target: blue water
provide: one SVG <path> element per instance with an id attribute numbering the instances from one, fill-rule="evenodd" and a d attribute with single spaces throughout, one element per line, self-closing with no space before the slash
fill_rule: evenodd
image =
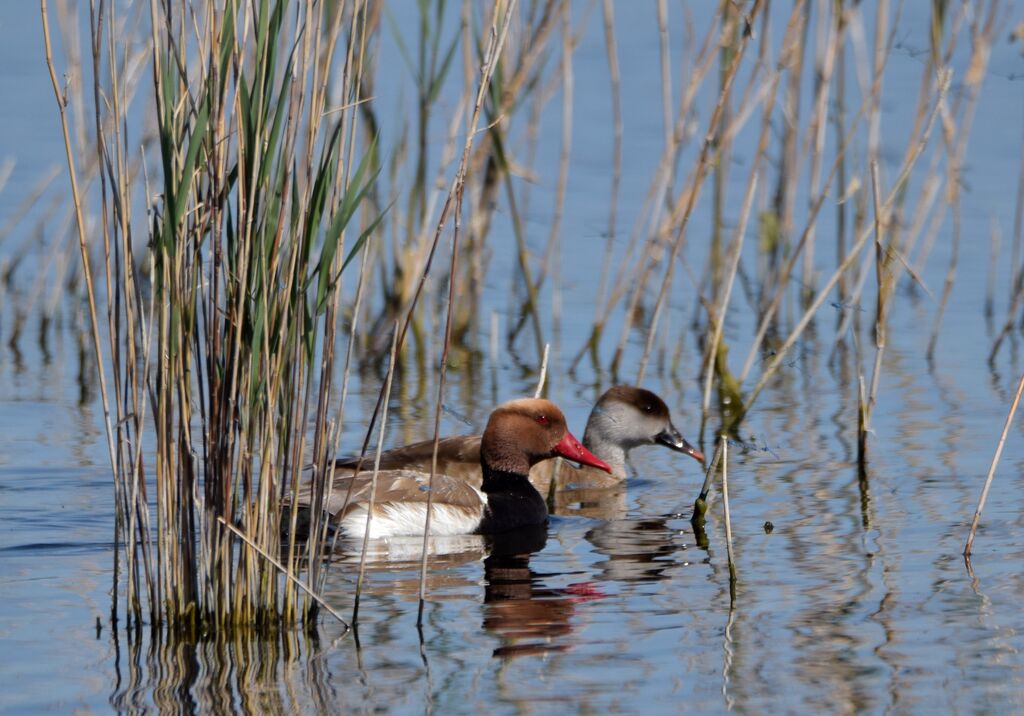
<path id="1" fill-rule="evenodd" d="M 82 306 L 60 295 L 52 265 L 39 292 L 33 280 L 52 250 L 66 204 L 66 178 L 60 175 L 41 204 L 65 194 L 52 218 L 40 206 L 0 241 L 0 263 L 27 247 L 26 267 L 0 290 L 0 709 L 8 712 L 143 710 L 497 713 L 616 712 L 1019 712 L 1024 704 L 1024 641 L 1019 596 L 1024 589 L 1024 440 L 1019 420 L 1010 432 L 977 539 L 971 572 L 960 557 L 973 511 L 1023 365 L 1017 330 L 992 365 L 986 359 L 1008 303 L 1013 222 L 1024 121 L 1021 45 L 998 32 L 964 163 L 961 258 L 933 365 L 924 356 L 950 256 L 952 223 L 947 215 L 922 276 L 932 295 L 903 281 L 895 294 L 865 481 L 856 467 L 857 369 L 851 340 L 833 353 L 838 307 L 826 305 L 744 421 L 729 462 L 730 505 L 739 580 L 731 601 L 721 498 L 715 489 L 703 548 L 688 519 L 703 474 L 691 459 L 652 447 L 634 452 L 627 491 L 555 516 L 529 556 L 510 560 L 477 543 L 432 563 L 422 636 L 416 629 L 418 568 L 400 560 L 372 566 L 355 635 L 324 616 L 317 641 L 295 632 L 267 641 L 209 639 L 196 644 L 129 635 L 111 623 L 113 500 L 96 382 Z M 593 399 L 615 379 L 585 360 L 574 375 L 567 371 L 590 326 L 607 221 L 611 134 L 603 33 L 596 9 L 576 50 L 573 149 L 561 242 L 560 289 L 543 291 L 544 330 L 553 345 L 549 392 L 580 436 Z M 0 195 L 1 226 L 44 175 L 63 161 L 55 109 L 42 57 L 37 8 L 13 3 L 0 11 L 0 93 L 11 100 L 0 109 L 0 160 L 17 162 Z M 528 333 L 493 362 L 487 348 L 492 310 L 503 332 L 519 304 L 509 299 L 513 240 L 508 212 L 500 205 L 490 238 L 493 254 L 486 281 L 475 364 L 454 367 L 441 423 L 448 434 L 482 426 L 493 403 L 534 391 L 537 361 Z M 663 149 L 655 8 L 616 6 L 624 84 L 625 158 L 615 251 L 623 252 Z M 716 414 L 700 436 L 700 332 L 690 328 L 697 292 L 680 265 L 661 328 L 669 358 L 682 342 L 681 369 L 672 377 L 653 359 L 643 384 L 665 397 L 682 432 L 709 452 Z M 905 4 L 883 96 L 883 182 L 894 180 L 922 71 L 924 6 Z M 547 239 L 558 169 L 561 95 L 556 93 L 541 122 L 536 184 L 529 189 L 528 242 L 539 255 Z M 430 435 L 433 405 L 436 376 L 412 373 L 396 389 L 389 445 Z M 757 325 L 741 286 L 736 285 L 726 329 L 733 371 L 739 371 Z M 356 375 L 342 445 L 354 450 L 381 383 L 373 371 Z M 728 179 L 727 230 L 737 221 L 757 127 L 743 132 Z M 376 88 L 385 137 L 400 124 L 388 111 L 410 98 L 407 76 L 395 62 Z M 710 218 L 707 190 L 691 222 L 684 260 L 698 277 L 704 269 Z M 343 615 L 352 613 L 356 568 L 345 559 L 333 566 L 324 597 Z M 834 268 L 834 202 L 828 202 L 818 228 L 816 265 L 821 283 Z M 992 324 L 983 317 L 993 221 L 1002 232 Z M 866 370 L 872 358 L 873 274 L 859 312 Z M 686 47 L 682 14 L 671 6 L 676 101 Z M 637 331 L 628 344 L 621 381 L 633 381 L 646 334 Z M 756 279 L 757 243 L 752 221 L 742 265 Z M 621 325 L 617 314 L 601 346 L 606 367 Z M 453 99 L 446 94 L 432 139 L 441 142 Z M 775 180 L 772 166 L 754 208 L 768 206 Z M 784 335 L 800 311 L 795 299 L 783 307 Z M 41 332 L 39 319 L 55 290 L 53 321 Z M 965 39 L 954 60 L 957 81 L 965 74 Z M 1021 7 L 1005 5 L 1007 29 L 1021 20 Z M 691 7 L 697 32 L 707 25 L 703 10 Z M 556 294 L 562 308 L 560 326 L 550 316 Z M 928 154 L 910 184 L 920 190 Z M 684 155 L 684 177 L 696 155 L 697 144 Z M 772 17 L 775 35 L 785 19 L 779 6 Z M 703 106 L 695 120 L 698 134 L 708 113 Z"/>

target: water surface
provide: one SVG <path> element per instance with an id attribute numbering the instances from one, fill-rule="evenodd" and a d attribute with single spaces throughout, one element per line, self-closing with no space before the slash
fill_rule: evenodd
<path id="1" fill-rule="evenodd" d="M 704 536 L 695 534 L 688 516 L 702 476 L 692 459 L 653 447 L 633 453 L 631 481 L 623 491 L 572 505 L 545 530 L 495 544 L 471 540 L 432 560 L 423 632 L 416 630 L 417 547 L 391 545 L 391 563 L 372 565 L 355 634 L 325 617 L 315 638 L 291 632 L 267 640 L 205 638 L 196 643 L 128 633 L 110 621 L 113 554 L 112 484 L 80 306 L 62 300 L 50 326 L 39 332 L 40 302 L 30 303 L 32 281 L 22 273 L 4 289 L 0 313 L 0 708 L 9 712 L 139 710 L 498 713 L 611 712 L 1019 712 L 1024 704 L 1024 640 L 1018 599 L 1024 588 L 1024 441 L 1019 421 L 1010 433 L 968 571 L 960 555 L 970 519 L 1022 366 L 1018 333 L 992 365 L 986 359 L 994 334 L 983 316 L 991 220 L 1011 231 L 1023 119 L 1018 48 L 1001 39 L 995 48 L 971 140 L 965 187 L 960 265 L 934 363 L 924 357 L 937 300 L 901 284 L 895 300 L 866 477 L 858 476 L 855 444 L 857 373 L 851 342 L 833 352 L 837 315 L 858 307 L 826 307 L 744 422 L 729 463 L 732 520 L 739 578 L 734 601 L 730 595 L 721 498 L 715 491 Z M 610 171 L 603 37 L 593 20 L 577 52 L 574 159 L 563 227 L 562 320 L 554 342 L 549 396 L 564 408 L 574 433 L 581 434 L 591 404 L 615 378 L 586 364 L 572 376 L 567 369 L 590 324 Z M 0 111 L 1 156 L 18 162 L 0 197 L 0 215 L 10 215 L 45 169 L 62 161 L 55 112 L 45 77 L 34 9 L 17 6 L 0 25 L 0 87 L 23 100 Z M 651 9 L 619 18 L 627 108 L 622 214 L 633 220 L 661 149 L 658 104 L 656 29 Z M 443 427 L 450 434 L 481 427 L 494 402 L 534 391 L 536 359 L 528 348 L 454 368 Z M 681 380 L 652 367 L 643 383 L 666 398 L 679 428 L 708 452 L 717 415 L 699 436 L 699 345 L 686 330 L 694 307 L 693 287 L 680 279 L 666 319 L 671 340 L 683 341 Z M 433 422 L 431 401 L 433 376 L 409 375 L 397 389 L 389 443 L 426 437 Z M 920 63 L 911 52 L 896 52 L 887 79 L 886 150 L 896 157 L 910 108 L 897 98 L 919 81 Z M 530 243 L 543 247 L 557 169 L 557 151 L 551 151 L 534 191 Z M 357 376 L 343 445 L 356 447 L 380 383 L 373 372 Z M 486 310 L 511 321 L 507 281 L 513 258 L 496 249 L 485 294 Z M 351 558 L 333 565 L 325 597 L 338 612 L 351 614 L 356 572 Z M 747 350 L 756 319 L 737 291 L 726 334 L 738 362 Z M 936 296 L 945 276 L 951 238 L 947 220 L 922 278 Z M 686 260 L 694 267 L 704 266 L 707 212 L 695 217 Z M 1009 241 L 1003 240 L 996 326 L 1006 311 Z M 629 345 L 624 380 L 632 380 L 644 338 L 639 333 Z M 28 221 L 0 246 L 5 257 L 35 229 Z M 815 255 L 823 276 L 835 265 L 830 240 Z M 28 305 L 25 329 L 12 341 L 16 312 Z M 507 225 L 495 226 L 495 247 L 511 246 Z M 870 313 L 864 313 L 860 340 L 870 348 Z M 733 189 L 729 219 L 735 221 L 741 189 Z M 746 170 L 733 172 L 730 186 L 741 187 Z M 556 127 L 542 145 L 558 146 Z"/>

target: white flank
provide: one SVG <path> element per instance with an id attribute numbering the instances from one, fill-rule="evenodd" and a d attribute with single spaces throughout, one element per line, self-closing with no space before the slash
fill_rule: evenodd
<path id="1" fill-rule="evenodd" d="M 449 536 L 432 536 L 428 541 L 428 554 L 432 561 L 441 559 L 448 560 L 455 564 L 460 564 L 466 561 L 480 561 L 487 555 L 484 551 L 484 538 L 480 535 L 451 535 Z M 418 567 L 423 547 L 422 535 L 416 536 L 398 536 L 372 540 L 368 546 L 367 559 L 371 562 L 384 562 L 394 564 L 407 564 L 413 567 Z M 361 548 L 361 539 L 347 541 L 350 546 L 348 557 L 352 563 L 359 563 Z"/>
<path id="2" fill-rule="evenodd" d="M 395 502 L 375 505 L 375 513 L 370 525 L 370 538 L 376 538 L 399 536 L 420 536 L 424 534 L 427 506 L 425 502 Z M 466 535 L 472 533 L 479 524 L 481 514 L 470 515 L 463 509 L 444 504 L 433 504 L 430 534 L 434 536 Z M 347 537 L 362 538 L 365 533 L 367 514 L 367 503 L 360 503 L 342 520 L 342 529 Z M 487 504 L 487 496 L 480 492 L 482 506 Z"/>

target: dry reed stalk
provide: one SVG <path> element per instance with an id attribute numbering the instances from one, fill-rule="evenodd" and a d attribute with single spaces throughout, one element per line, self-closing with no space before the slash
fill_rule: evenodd
<path id="1" fill-rule="evenodd" d="M 888 217 L 880 215 L 880 192 L 878 180 L 878 166 L 874 161 L 871 165 L 872 191 L 874 217 L 876 297 L 875 332 L 875 358 L 871 377 L 870 390 L 865 404 L 863 393 L 863 375 L 860 376 L 861 386 L 861 402 L 858 414 L 858 464 L 861 475 L 866 474 L 867 454 L 867 435 L 870 430 L 870 420 L 876 402 L 883 357 L 886 346 L 886 332 L 888 301 L 893 289 L 893 284 L 886 272 L 888 261 L 882 241 L 883 227 L 888 225 Z"/>
<path id="2" fill-rule="evenodd" d="M 850 250 L 800 319 L 763 373 L 755 386 L 745 398 L 744 411 L 748 410 L 783 362 L 783 357 L 797 340 L 823 303 L 841 275 L 846 271 L 872 236 L 873 228 L 869 226 L 863 231 L 855 244 Z M 940 83 L 938 97 L 918 141 L 909 146 L 900 171 L 882 206 L 881 215 L 887 215 L 909 176 L 911 170 L 926 147 L 940 107 L 950 84 L 950 73 L 943 73 Z"/>
<path id="3" fill-rule="evenodd" d="M 658 30 L 661 86 L 661 97 L 665 150 L 667 154 L 674 154 L 676 145 L 672 112 L 672 92 L 671 61 L 669 47 L 668 14 L 666 0 L 658 0 L 656 13 Z"/>
<path id="4" fill-rule="evenodd" d="M 623 144 L 623 128 L 621 98 L 621 81 L 615 32 L 614 7 L 612 0 L 603 0 L 602 6 L 605 43 L 609 74 L 609 86 L 611 103 L 613 139 L 612 148 L 612 171 L 606 243 L 604 248 L 605 252 L 595 300 L 595 309 L 594 324 L 601 320 L 601 307 L 604 303 L 614 240 L 617 233 L 617 218 L 619 191 L 622 171 Z"/>
<path id="5" fill-rule="evenodd" d="M 960 124 L 955 127 L 951 118 L 943 122 L 943 137 L 948 161 L 947 202 L 951 205 L 953 214 L 953 231 L 951 257 L 938 310 L 936 314 L 926 354 L 930 362 L 933 358 L 944 313 L 950 297 L 956 272 L 961 236 L 961 170 L 983 79 L 990 55 L 997 14 L 996 2 L 991 2 L 987 17 L 983 23 L 971 22 L 972 54 L 964 81 L 967 91 L 958 95 L 953 112 L 962 107 Z"/>
<path id="6" fill-rule="evenodd" d="M 114 434 L 111 422 L 111 413 L 107 390 L 106 372 L 104 366 L 96 304 L 84 217 L 69 129 L 66 108 L 67 99 L 59 85 L 53 63 L 47 5 L 47 0 L 40 0 L 40 8 L 44 39 L 45 59 L 59 113 L 76 221 L 80 252 L 83 264 L 83 274 L 85 280 L 94 353 L 97 361 L 105 427 L 112 471 L 116 471 L 117 460 L 114 445 Z"/>
<path id="7" fill-rule="evenodd" d="M 538 299 L 547 277 L 552 276 L 551 302 L 551 325 L 556 338 L 560 335 L 561 315 L 559 268 L 561 263 L 560 252 L 560 232 L 568 184 L 572 139 L 574 88 L 572 57 L 577 41 L 571 31 L 570 3 L 564 1 L 560 7 L 561 26 L 560 69 L 558 76 L 536 104 L 536 113 L 548 94 L 554 94 L 556 87 L 561 89 L 561 146 L 551 222 L 547 241 L 541 256 L 540 266 L 535 279 L 527 287 L 527 298 L 518 311 L 519 318 L 509 333 L 508 342 L 511 347 L 521 329 L 528 319 L 533 322 L 538 346 L 541 339 Z M 520 267 L 526 265 L 528 254 L 524 240 L 520 241 L 521 232 L 517 232 L 517 245 L 519 249 Z M 532 148 L 536 148 L 537 118 L 536 114 L 531 124 Z M 525 203 L 516 215 L 528 213 Z M 512 194 L 511 182 L 506 178 L 507 190 Z M 515 205 L 515 199 L 510 197 L 510 204 Z M 524 272 L 524 282 L 528 274 Z"/>
<path id="8" fill-rule="evenodd" d="M 933 82 L 937 69 L 949 67 L 957 41 L 960 28 L 966 16 L 973 14 L 963 5 L 955 15 L 948 33 L 949 37 L 945 50 L 940 46 L 943 24 L 948 13 L 939 5 L 934 5 L 933 10 L 930 38 L 930 49 L 922 80 L 922 86 Z M 943 122 L 944 131 L 943 136 L 945 152 L 936 152 L 933 157 L 932 168 L 928 173 L 929 180 L 936 181 L 949 180 L 951 164 L 955 160 L 953 148 L 954 142 L 950 132 L 953 120 L 963 105 L 965 96 L 971 95 L 969 91 L 959 95 L 954 99 L 952 111 L 944 109 Z M 925 235 L 915 261 L 918 273 L 923 270 L 932 249 L 945 212 L 935 212 L 928 231 Z M 904 252 L 909 256 L 919 237 L 913 231 L 909 236 Z M 985 41 L 976 35 L 977 30 L 976 23 L 971 22 L 972 43 Z M 947 170 L 943 175 L 938 164 L 942 156 L 947 158 Z M 920 123 L 920 108 L 919 113 L 915 118 L 915 122 Z M 923 104 L 922 94 L 919 98 L 919 107 Z M 950 188 L 946 190 L 948 197 L 954 189 Z M 964 132 L 962 136 L 965 140 L 970 132 Z M 978 57 L 976 50 L 971 57 Z M 972 81 L 968 76 L 967 85 Z M 965 117 L 971 112 L 968 108 Z M 896 217 L 902 224 L 903 219 Z M 969 127 L 969 120 L 965 126 Z"/>
<path id="9" fill-rule="evenodd" d="M 260 547 L 235 526 L 225 521 L 222 517 L 218 517 L 218 521 L 245 543 L 249 547 L 270 563 L 290 581 L 307 594 L 321 607 L 338 620 L 346 630 L 350 627 L 342 616 L 338 613 L 320 596 L 290 572 L 277 560 Z"/>
<path id="10" fill-rule="evenodd" d="M 86 290 L 92 346 L 98 367 L 104 426 L 107 439 L 109 459 L 115 487 L 115 508 L 121 516 L 120 484 L 117 478 L 118 464 L 104 364 L 93 282 L 81 195 L 79 189 L 66 109 L 67 99 L 60 89 L 53 64 L 48 13 L 46 0 L 39 0 L 43 31 L 46 64 L 58 109 L 71 189 L 71 193 Z M 114 550 L 114 587 L 116 592 L 119 569 L 119 551 Z M 115 544 L 120 540 L 120 530 L 115 526 Z M 116 617 L 116 603 L 112 608 L 112 614 Z"/>
<path id="11" fill-rule="evenodd" d="M 545 344 L 542 361 L 541 362 L 537 387 L 535 388 L 534 398 L 540 398 L 544 390 L 547 374 L 550 344 Z"/>
<path id="12" fill-rule="evenodd" d="M 646 282 L 660 261 L 661 244 L 671 229 L 672 221 L 663 217 L 664 210 L 673 204 L 671 181 L 673 172 L 683 143 L 674 141 L 676 136 L 686 138 L 686 124 L 694 108 L 699 88 L 712 66 L 715 55 L 716 40 L 720 33 L 716 32 L 718 16 L 707 32 L 693 62 L 693 68 L 687 74 L 688 82 L 681 95 L 676 113 L 677 118 L 672 132 L 674 152 L 663 152 L 653 176 L 652 182 L 632 228 L 619 268 L 611 281 L 612 290 L 600 312 L 586 342 L 572 362 L 574 367 L 589 349 L 596 360 L 597 346 L 616 305 L 628 294 L 629 299 L 625 308 L 626 323 L 622 329 L 612 364 L 613 372 L 617 372 L 622 350 L 632 327 L 632 320 L 641 299 Z M 632 257 L 639 243 L 640 233 L 650 231 L 649 245 L 633 266 Z"/>
<path id="13" fill-rule="evenodd" d="M 806 150 L 810 157 L 808 184 L 808 196 L 809 208 L 814 204 L 813 196 L 819 191 L 826 135 L 828 100 L 837 54 L 841 50 L 843 24 L 839 22 L 828 22 L 827 0 L 818 0 L 817 5 L 817 24 L 815 40 L 814 92 L 813 107 L 807 131 Z M 803 280 L 805 300 L 813 292 L 814 272 L 814 247 L 816 238 L 813 223 L 804 253 Z"/>
<path id="14" fill-rule="evenodd" d="M 449 209 L 454 202 L 454 225 L 449 283 L 448 308 L 435 417 L 431 470 L 428 480 L 428 497 L 421 560 L 417 625 L 421 626 L 426 594 L 426 575 L 433 492 L 432 487 L 437 468 L 437 457 L 440 435 L 440 411 L 443 403 L 447 360 L 451 337 L 451 317 L 456 294 L 456 273 L 458 249 L 465 181 L 469 168 L 469 159 L 483 104 L 498 59 L 501 55 L 508 34 L 517 0 L 509 0 L 499 26 L 497 15 L 493 17 L 476 97 L 471 117 L 466 126 L 466 136 L 460 162 L 437 227 L 433 243 L 436 247 L 447 220 Z"/>
<path id="15" fill-rule="evenodd" d="M 838 148 L 836 158 L 823 187 L 811 205 L 805 225 L 800 237 L 792 249 L 789 257 L 774 280 L 775 288 L 773 298 L 762 311 L 757 331 L 738 379 L 741 385 L 747 378 L 769 329 L 785 295 L 792 273 L 816 222 L 819 213 L 829 193 L 832 181 L 841 167 L 848 145 L 844 144 Z M 859 112 L 853 121 L 853 125 L 847 130 L 846 135 L 850 136 L 862 117 Z"/>
<path id="16" fill-rule="evenodd" d="M 752 34 L 749 30 L 761 7 L 761 0 L 755 0 L 743 22 L 746 28 L 722 82 L 723 87 L 709 121 L 703 144 L 690 182 L 684 191 L 685 199 L 679 202 L 673 212 L 674 217 L 678 213 L 678 219 L 674 221 L 675 237 L 669 250 L 664 274 L 655 304 L 638 373 L 638 383 L 642 379 L 657 330 L 658 323 L 673 276 L 677 257 L 685 240 L 687 227 L 708 167 L 708 158 L 716 136 L 721 130 L 720 124 L 725 114 L 726 103 L 750 38 Z M 622 354 L 621 343 L 615 357 L 620 358 Z M 728 29 L 723 33 L 728 36 Z"/>
<path id="17" fill-rule="evenodd" d="M 728 287 L 725 294 L 725 299 L 717 313 L 719 317 L 712 319 L 712 311 L 708 309 L 709 321 L 713 328 L 713 337 L 704 355 L 705 384 L 702 405 L 702 425 L 706 422 L 710 400 L 711 383 L 713 372 L 718 372 L 719 346 L 724 325 L 724 317 L 736 272 L 739 268 L 739 260 L 742 250 L 742 238 L 745 234 L 750 209 L 756 190 L 758 173 L 762 161 L 766 154 L 771 126 L 771 116 L 774 109 L 781 73 L 777 71 L 771 75 L 762 112 L 763 116 L 760 135 L 754 160 L 747 186 L 747 192 L 741 216 L 740 227 L 736 236 L 732 264 L 728 279 Z M 730 377 L 730 392 L 735 393 L 734 397 L 738 398 L 738 392 L 732 386 L 736 384 Z M 723 382 L 727 377 L 722 373 Z"/>
<path id="18" fill-rule="evenodd" d="M 739 265 L 749 216 L 759 177 L 754 173 L 749 181 L 739 223 L 733 238 L 729 271 L 727 275 L 726 284 L 713 319 L 709 314 L 709 320 L 712 326 L 713 334 L 707 352 L 704 369 L 705 375 L 702 405 L 702 424 L 705 420 L 709 409 L 712 380 L 715 373 L 720 372 L 718 367 L 719 351 L 723 333 L 726 313 L 728 309 L 731 293 Z M 753 172 L 758 171 L 758 162 L 755 161 Z"/>
<path id="19" fill-rule="evenodd" d="M 810 22 L 811 4 L 809 0 L 800 0 L 794 4 L 793 15 L 798 21 L 795 31 L 800 40 L 790 44 L 779 60 L 788 72 L 788 81 L 783 102 L 782 116 L 784 123 L 777 187 L 773 199 L 773 213 L 778 223 L 776 239 L 773 243 L 771 257 L 772 267 L 776 265 L 784 248 L 784 244 L 792 234 L 794 206 L 796 198 L 796 189 L 800 171 L 798 152 L 799 138 L 801 84 Z"/>
<path id="20" fill-rule="evenodd" d="M 722 489 L 723 507 L 725 522 L 727 554 L 730 578 L 730 595 L 733 601 L 736 595 L 737 572 L 735 564 L 729 503 L 728 478 L 728 451 L 729 437 L 723 434 L 720 438 L 722 446 Z"/>
<path id="21" fill-rule="evenodd" d="M 999 462 L 1004 445 L 1014 417 L 1024 391 L 1024 374 L 1018 384 L 1017 390 L 1009 411 L 988 472 L 975 512 L 963 554 L 969 561 L 976 532 L 994 475 Z"/>
<path id="22" fill-rule="evenodd" d="M 451 344 L 452 326 L 456 293 L 456 282 L 462 206 L 462 185 L 456 185 L 456 203 L 450 261 L 448 302 L 438 384 L 438 391 L 434 414 L 433 441 L 430 472 L 428 480 L 428 494 L 421 557 L 417 628 L 422 629 L 426 592 L 426 578 L 432 515 L 433 485 L 436 474 L 440 435 L 440 416 L 444 400 L 447 377 L 448 358 Z M 468 148 L 464 155 L 468 156 Z"/>
<path id="23" fill-rule="evenodd" d="M 368 21 L 358 22 L 360 5 L 357 1 L 350 15 L 349 38 L 358 36 L 358 42 L 347 42 L 342 84 L 342 96 L 355 98 L 341 107 L 340 128 L 342 137 L 348 132 L 348 151 L 344 169 L 336 176 L 333 189 L 336 194 L 342 194 L 351 181 L 352 160 L 355 155 L 356 123 L 353 115 L 343 111 L 367 101 L 361 98 L 363 73 L 367 47 Z M 341 258 L 344 254 L 346 232 L 344 226 L 338 238 L 339 247 L 331 267 L 331 274 L 338 276 L 338 287 L 326 315 L 319 383 L 320 387 L 316 425 L 325 427 L 333 377 L 335 333 L 341 295 Z M 359 310 L 371 248 L 370 242 L 365 242 L 362 249 L 353 315 L 342 378 L 342 394 L 339 402 L 337 424 L 343 425 L 352 352 L 356 337 Z M 327 103 L 327 80 L 337 38 L 340 32 L 343 13 L 339 10 L 330 26 L 328 44 L 321 61 L 314 63 L 312 107 L 325 107 Z M 333 489 L 334 467 L 333 455 L 337 450 L 337 442 L 340 431 L 321 430 L 314 432 L 313 462 L 320 471 L 327 473 L 327 484 L 319 499 L 330 495 Z M 316 539 L 307 540 L 306 558 L 312 584 L 324 585 L 330 556 L 336 545 L 336 539 L 332 541 L 330 551 L 324 549 L 328 543 L 327 525 L 325 520 Z M 328 111 L 311 117 L 307 139 L 307 166 L 312 166 L 312 148 L 315 142 L 316 130 Z M 302 464 L 305 431 L 300 431 L 297 451 L 292 464 Z M 315 518 L 311 520 L 310 532 L 315 535 L 322 510 L 317 509 Z M 297 495 L 297 470 L 291 493 Z M 294 552 L 294 540 L 289 540 L 289 558 Z M 322 74 L 323 79 L 318 93 L 317 77 Z M 289 515 L 294 523 L 296 504 Z M 319 46 L 315 51 L 315 57 L 321 57 Z M 316 33 L 318 44 L 323 33 Z M 362 2 L 362 10 L 366 13 L 366 4 Z M 376 136 L 370 146 L 376 147 Z M 393 355 L 388 370 L 395 360 Z"/>
<path id="24" fill-rule="evenodd" d="M 726 552 L 729 557 L 729 591 L 735 598 L 736 580 L 736 562 L 733 556 L 732 545 L 732 518 L 729 511 L 729 437 L 725 435 L 718 435 L 722 442 L 722 508 L 725 513 L 725 542 Z"/>
<path id="25" fill-rule="evenodd" d="M 1016 271 L 1011 282 L 1011 304 L 1016 307 L 1019 303 L 1024 284 L 1024 268 L 1018 268 L 1017 259 L 1020 254 L 1020 246 L 1024 238 L 1024 137 L 1022 137 L 1021 144 L 1017 191 L 1015 205 L 1013 231 L 1013 254 L 1014 258 L 1011 264 L 1011 271 Z M 1015 308 L 1011 308 L 1010 313 L 1016 313 Z"/>
<path id="26" fill-rule="evenodd" d="M 380 462 L 386 427 L 392 384 L 398 356 L 398 326 L 396 322 L 393 328 L 388 370 L 385 379 L 383 405 L 381 412 L 380 423 L 372 473 L 371 478 L 369 500 L 366 507 L 367 517 L 361 547 L 352 619 L 353 623 L 358 621 L 358 613 L 364 578 L 367 552 L 370 538 L 372 517 L 374 512 L 377 482 L 380 469 Z M 428 524 L 430 510 L 428 505 Z"/>

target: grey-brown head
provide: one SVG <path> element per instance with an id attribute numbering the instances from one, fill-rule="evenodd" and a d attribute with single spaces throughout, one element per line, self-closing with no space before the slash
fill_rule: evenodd
<path id="1" fill-rule="evenodd" d="M 703 463 L 704 454 L 686 441 L 673 424 L 668 406 L 658 395 L 646 389 L 627 385 L 618 385 L 608 390 L 601 396 L 590 415 L 583 441 L 591 451 L 614 466 L 620 462 L 624 465 L 625 454 L 633 448 L 644 445 L 660 444 L 678 452 L 684 453 Z"/>

